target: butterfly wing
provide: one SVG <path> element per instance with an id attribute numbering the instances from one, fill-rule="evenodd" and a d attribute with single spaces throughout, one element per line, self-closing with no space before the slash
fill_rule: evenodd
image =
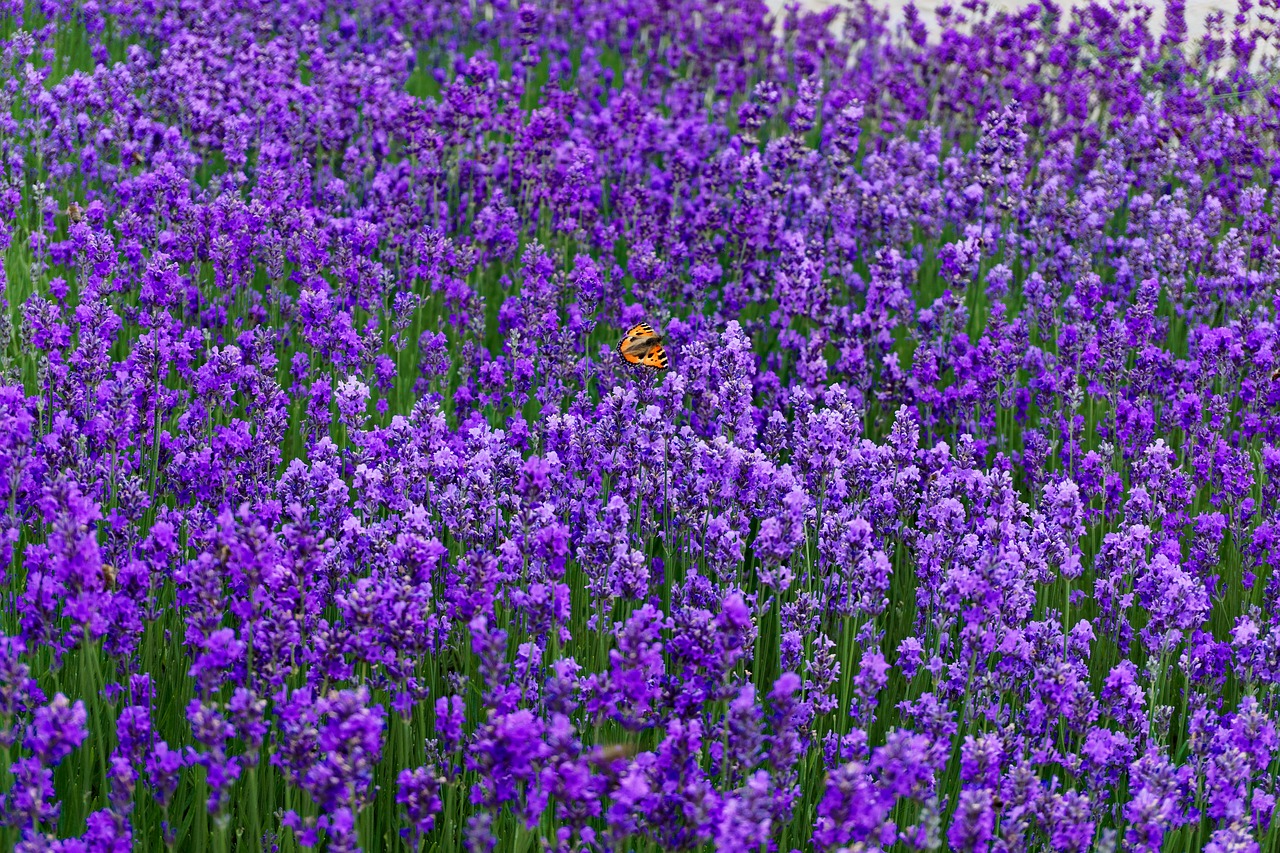
<path id="1" fill-rule="evenodd" d="M 640 323 L 629 329 L 619 343 L 618 350 L 623 359 L 632 364 L 638 364 L 651 348 L 653 343 L 660 339 L 650 325 L 646 323 Z"/>
<path id="2" fill-rule="evenodd" d="M 669 365 L 668 356 L 664 347 L 659 343 L 655 343 L 643 357 L 639 359 L 638 363 L 644 366 L 659 370 L 667 369 Z"/>
<path id="3" fill-rule="evenodd" d="M 656 334 L 651 325 L 647 323 L 639 323 L 628 330 L 627 337 L 634 337 L 651 336 Z"/>

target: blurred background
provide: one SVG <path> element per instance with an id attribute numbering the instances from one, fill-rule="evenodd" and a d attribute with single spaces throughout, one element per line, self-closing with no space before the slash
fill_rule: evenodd
<path id="1" fill-rule="evenodd" d="M 1217 10 L 1225 12 L 1225 23 L 1228 33 L 1232 28 L 1232 19 L 1237 9 L 1234 0 L 1223 4 L 1220 0 L 1187 0 L 1185 17 L 1189 38 L 1196 39 L 1203 33 L 1206 16 Z M 922 20 L 928 25 L 931 33 L 937 33 L 935 10 L 940 6 L 949 5 L 958 12 L 962 11 L 959 0 L 917 0 L 916 5 L 920 11 Z M 1026 6 L 1031 0 L 989 0 L 991 11 L 1016 9 Z M 1154 7 L 1152 30 L 1158 33 L 1163 29 L 1164 7 L 1162 0 L 1151 0 L 1150 4 Z M 802 7 L 815 10 L 824 8 L 830 4 L 821 0 L 799 0 Z M 901 20 L 901 10 L 906 4 L 905 0 L 888 4 L 894 11 L 894 20 Z M 766 0 L 772 9 L 780 10 L 791 0 Z M 1069 0 L 1057 0 L 1066 9 L 1073 5 Z M 884 5 L 882 1 L 878 3 L 873 0 L 873 5 Z M 1104 7 L 1110 3 L 1103 2 Z"/>

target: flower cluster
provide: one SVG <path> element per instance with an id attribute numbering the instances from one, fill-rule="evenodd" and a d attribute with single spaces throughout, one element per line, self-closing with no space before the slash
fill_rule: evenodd
<path id="1" fill-rule="evenodd" d="M 1280 850 L 1280 253 L 1274 193 L 1280 173 L 1272 3 L 1210 18 L 1204 38 L 1188 43 L 1183 2 L 1170 0 L 1160 33 L 1142 5 L 941 9 L 934 38 L 911 4 L 901 25 L 870 4 L 774 14 L 759 0 L 539 0 L 0 2 L 0 846 L 29 853 L 122 850 L 818 850 Z M 654 371 L 618 358 L 618 338 L 641 321 L 660 331 L 671 368 Z"/>

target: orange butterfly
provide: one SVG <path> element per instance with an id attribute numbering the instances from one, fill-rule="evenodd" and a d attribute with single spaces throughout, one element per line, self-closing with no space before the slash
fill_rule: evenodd
<path id="1" fill-rule="evenodd" d="M 624 360 L 632 364 L 637 364 L 659 370 L 666 369 L 668 365 L 668 356 L 662 344 L 662 338 L 648 323 L 641 323 L 628 330 L 619 344 L 618 349 L 619 353 Z"/>

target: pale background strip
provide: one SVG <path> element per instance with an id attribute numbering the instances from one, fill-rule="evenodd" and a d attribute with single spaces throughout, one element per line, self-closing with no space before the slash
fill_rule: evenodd
<path id="1" fill-rule="evenodd" d="M 1226 3 L 1206 0 L 1187 0 L 1185 16 L 1189 38 L 1195 39 L 1203 32 L 1205 17 L 1214 10 L 1223 10 L 1226 14 L 1226 31 L 1230 33 L 1236 8 L 1234 0 Z M 917 0 L 916 6 L 920 9 L 922 18 L 932 33 L 936 34 L 936 19 L 933 11 L 948 0 Z M 1150 27 L 1157 35 L 1163 30 L 1164 4 L 1161 0 L 1148 0 L 1155 9 Z M 1025 7 L 1028 2 L 1012 2 L 1008 0 L 989 0 L 992 12 L 1001 9 L 1010 10 Z M 830 4 L 824 0 L 800 0 L 803 7 L 818 10 Z M 892 2 L 888 4 L 895 12 L 894 19 L 901 20 L 900 10 L 906 2 Z M 785 6 L 785 0 L 766 0 L 771 8 L 779 11 Z M 953 0 L 949 4 L 957 11 L 963 11 L 958 0 Z M 1060 6 L 1069 7 L 1072 3 L 1059 0 Z M 873 5 L 886 5 L 873 0 Z"/>

